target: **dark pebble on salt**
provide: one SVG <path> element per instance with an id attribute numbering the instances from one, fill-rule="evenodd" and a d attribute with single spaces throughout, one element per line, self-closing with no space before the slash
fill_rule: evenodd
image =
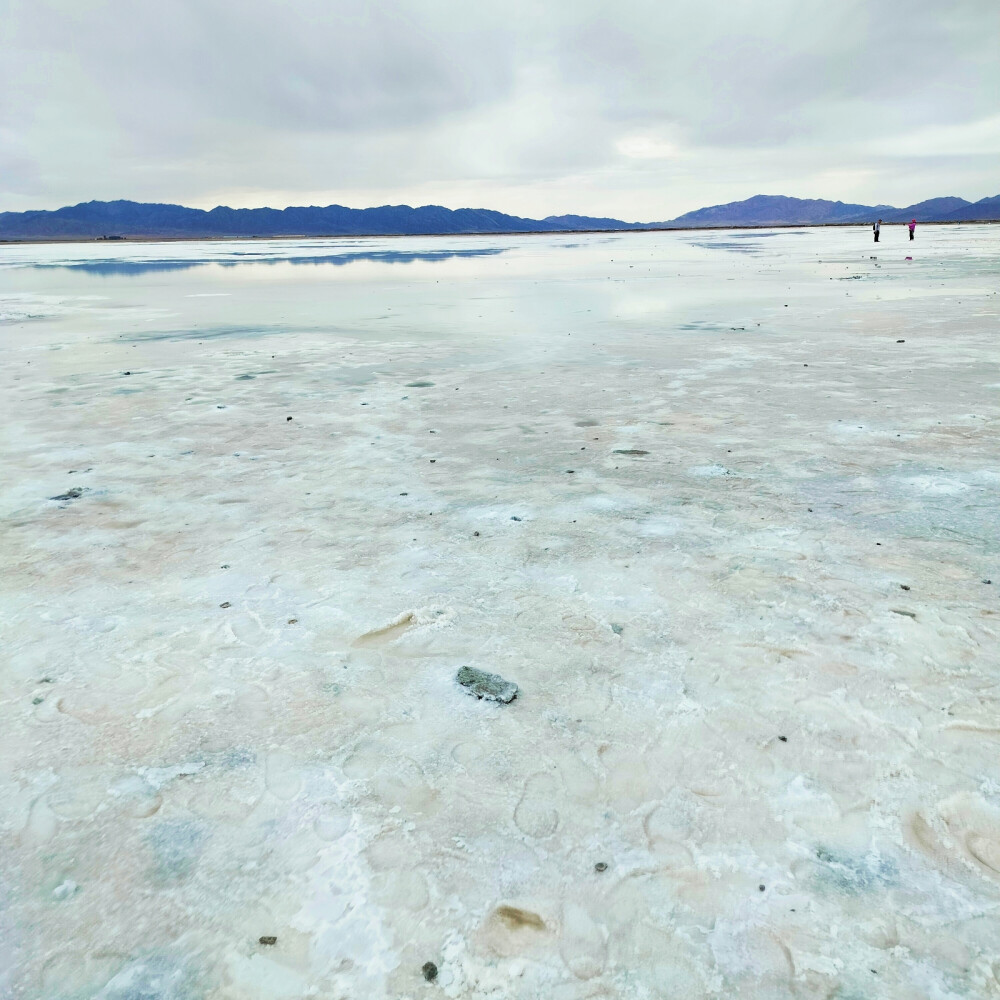
<path id="1" fill-rule="evenodd" d="M 621 635 L 623 631 L 623 626 L 619 624 L 611 623 L 610 627 L 614 634 Z"/>
<path id="2" fill-rule="evenodd" d="M 294 618 L 287 620 L 287 624 L 292 625 L 293 625 L 298 623 L 298 619 Z"/>
<path id="3" fill-rule="evenodd" d="M 515 521 L 520 521 L 523 519 L 517 516 L 511 516 L 510 520 Z"/>
<path id="4" fill-rule="evenodd" d="M 480 536 L 480 532 L 478 531 L 474 531 L 473 533 L 474 537 L 478 537 Z"/>
<path id="5" fill-rule="evenodd" d="M 430 982 L 436 980 L 438 973 L 438 967 L 432 962 L 425 962 L 421 970 L 426 981 Z"/>
<path id="6" fill-rule="evenodd" d="M 895 342 L 898 343 L 905 343 L 905 340 L 903 339 L 899 339 Z"/>
<path id="7" fill-rule="evenodd" d="M 765 885 L 761 883 L 758 887 L 759 891 L 764 892 L 765 890 Z"/>
<path id="8" fill-rule="evenodd" d="M 292 421 L 293 417 L 291 416 L 287 416 L 286 418 L 286 422 Z"/>
<path id="9" fill-rule="evenodd" d="M 40 704 L 45 700 L 41 697 L 37 696 L 32 699 L 32 705 L 38 705 Z"/>
<path id="10" fill-rule="evenodd" d="M 783 742 L 787 742 L 787 737 L 785 736 L 779 736 L 778 739 Z"/>
<path id="11" fill-rule="evenodd" d="M 982 583 L 987 585 L 991 585 L 993 580 L 989 579 L 983 579 Z"/>
<path id="12" fill-rule="evenodd" d="M 602 873 L 606 871 L 608 867 L 607 863 L 603 862 L 597 862 L 594 866 L 595 872 Z"/>
<path id="13" fill-rule="evenodd" d="M 264 945 L 270 946 L 276 944 L 277 937 L 273 935 L 264 935 L 259 938 L 259 944 Z"/>
<path id="14" fill-rule="evenodd" d="M 231 603 L 227 601 L 228 602 L 224 602 L 219 605 L 220 608 L 225 609 L 231 607 Z"/>
<path id="15" fill-rule="evenodd" d="M 74 487 L 62 494 L 51 497 L 50 499 L 54 501 L 68 501 L 77 499 L 81 497 L 84 491 L 84 488 L 78 487 Z"/>

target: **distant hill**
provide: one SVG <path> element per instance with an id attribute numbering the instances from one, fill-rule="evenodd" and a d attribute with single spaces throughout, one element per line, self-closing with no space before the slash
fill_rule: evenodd
<path id="1" fill-rule="evenodd" d="M 621 220 L 575 216 L 552 217 L 542 220 L 522 218 L 484 209 L 451 210 L 440 206 L 386 206 L 356 210 L 342 206 L 239 209 L 219 207 L 206 211 L 167 204 L 152 204 L 127 201 L 100 202 L 94 201 L 56 210 L 0 214 L 0 239 L 76 239 L 109 236 L 142 237 L 216 237 L 439 234 L 535 232 L 574 230 L 619 230 L 637 227 Z"/>
<path id="2" fill-rule="evenodd" d="M 810 225 L 866 221 L 873 212 L 881 214 L 884 219 L 887 213 L 897 210 L 885 205 L 872 207 L 827 200 L 807 200 L 781 196 L 758 195 L 742 201 L 713 206 L 689 212 L 671 221 L 671 225 L 681 227 L 795 225 Z"/>
<path id="3" fill-rule="evenodd" d="M 880 218 L 886 223 L 907 222 L 914 218 L 919 222 L 976 221 L 1000 221 L 1000 195 L 986 198 L 974 203 L 955 197 L 935 198 L 902 208 L 885 205 L 868 206 L 823 200 L 807 200 L 778 196 L 758 195 L 743 201 L 705 208 L 690 212 L 662 225 L 681 228 L 795 225 L 814 225 L 868 223 Z"/>
<path id="4" fill-rule="evenodd" d="M 971 203 L 962 198 L 954 197 L 943 197 L 928 200 L 909 206 L 904 209 L 891 209 L 883 219 L 888 222 L 908 222 L 913 218 L 926 221 L 937 221 L 945 219 L 953 212 L 959 212 L 969 207 Z"/>
<path id="5" fill-rule="evenodd" d="M 936 198 L 900 209 L 889 205 L 868 206 L 825 200 L 809 200 L 780 196 L 758 195 L 742 201 L 702 208 L 666 222 L 630 223 L 615 219 L 573 215 L 551 216 L 540 220 L 518 217 L 485 209 L 450 209 L 440 206 L 386 206 L 356 210 L 344 206 L 236 209 L 220 206 L 209 211 L 168 204 L 139 203 L 123 200 L 108 202 L 93 201 L 55 210 L 0 213 L 0 240 L 65 240 L 102 238 L 166 238 L 457 234 L 722 227 L 809 225 L 868 223 L 880 217 L 885 222 L 983 221 L 1000 220 L 1000 195 L 971 203 L 956 197 Z"/>
<path id="6" fill-rule="evenodd" d="M 944 216 L 942 221 L 1000 221 L 1000 195 L 985 198 L 971 204 L 967 203 Z M 960 202 L 960 199 L 953 199 Z"/>

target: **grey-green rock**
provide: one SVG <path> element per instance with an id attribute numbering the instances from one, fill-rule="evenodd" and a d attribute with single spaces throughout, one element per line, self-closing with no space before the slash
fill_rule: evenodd
<path id="1" fill-rule="evenodd" d="M 457 682 L 478 698 L 508 703 L 517 696 L 519 690 L 517 685 L 513 682 L 505 680 L 501 676 L 483 671 L 467 666 L 462 666 L 456 676 Z"/>

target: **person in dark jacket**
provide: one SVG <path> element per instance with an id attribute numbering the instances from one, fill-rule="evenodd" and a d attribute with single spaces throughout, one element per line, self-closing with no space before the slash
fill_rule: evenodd
<path id="1" fill-rule="evenodd" d="M 881 224 L 882 220 L 880 219 L 875 223 L 873 224 L 874 242 L 879 242 Z"/>

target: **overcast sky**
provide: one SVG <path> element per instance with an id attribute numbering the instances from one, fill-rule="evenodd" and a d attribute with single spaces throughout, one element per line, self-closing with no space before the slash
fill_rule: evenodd
<path id="1" fill-rule="evenodd" d="M 357 207 L 393 203 L 488 207 L 531 217 L 572 212 L 647 221 L 668 219 L 693 208 L 765 193 L 903 205 L 933 196 L 958 194 L 971 200 L 1000 193 L 1000 0 L 302 0 L 0 0 L 0 210 L 50 208 L 92 199 L 130 198 L 206 207 L 339 203 Z"/>

